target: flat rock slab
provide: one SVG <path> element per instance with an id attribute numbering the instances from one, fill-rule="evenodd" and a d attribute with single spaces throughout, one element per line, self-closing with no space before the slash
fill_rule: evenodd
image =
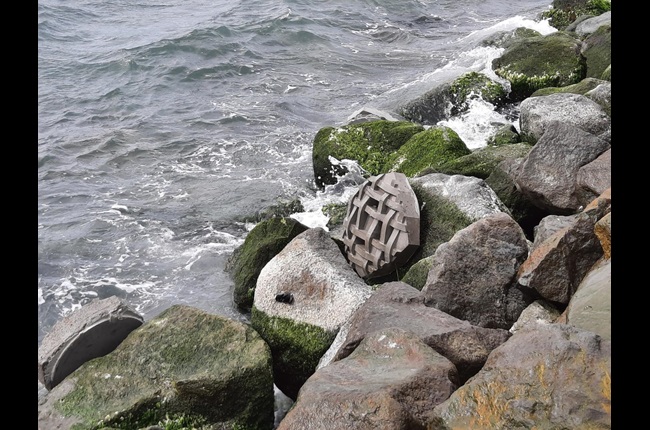
<path id="1" fill-rule="evenodd" d="M 112 351 L 135 329 L 144 323 L 143 317 L 129 307 L 116 296 L 101 300 L 96 299 L 59 321 L 44 338 L 39 349 L 38 358 L 38 379 L 49 391 L 83 364 L 91 359 L 105 355 Z"/>

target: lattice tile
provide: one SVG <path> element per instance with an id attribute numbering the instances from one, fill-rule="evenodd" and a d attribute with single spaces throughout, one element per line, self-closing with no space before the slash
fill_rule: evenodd
<path id="1" fill-rule="evenodd" d="M 347 214 L 343 222 L 343 241 L 349 262 L 361 277 L 368 278 L 385 275 L 406 262 L 420 245 L 420 213 L 417 198 L 404 174 L 392 172 L 369 178 L 349 201 Z"/>

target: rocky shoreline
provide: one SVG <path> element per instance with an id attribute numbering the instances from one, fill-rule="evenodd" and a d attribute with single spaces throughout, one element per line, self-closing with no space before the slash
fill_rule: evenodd
<path id="1" fill-rule="evenodd" d="M 479 73 L 468 73 L 429 92 L 390 113 L 361 109 L 345 126 L 321 128 L 313 140 L 314 181 L 323 187 L 335 184 L 338 177 L 354 173 L 335 160 L 354 159 L 365 172 L 362 180 L 373 183 L 389 174 L 405 179 L 394 186 L 403 195 L 416 198 L 420 237 L 394 252 L 379 276 L 365 276 L 373 270 L 354 270 L 351 239 L 346 240 L 354 205 L 327 208 L 330 229 L 308 228 L 292 217 L 300 203 L 282 203 L 268 209 L 231 258 L 228 269 L 235 282 L 234 303 L 243 312 L 250 312 L 250 325 L 177 304 L 146 323 L 116 298 L 93 302 L 58 323 L 39 348 L 39 380 L 49 391 L 39 402 L 39 428 L 44 429 L 432 429 L 611 429 L 611 14 L 609 1 L 554 1 L 550 15 L 558 32 L 545 36 L 523 29 L 496 35 L 482 43 L 505 48 L 492 66 L 509 88 Z M 501 109 L 519 106 L 519 129 L 505 123 L 483 148 L 470 152 L 452 128 L 436 125 L 443 118 L 462 113 L 472 97 L 481 97 Z M 275 387 L 295 401 L 286 415 L 277 411 Z M 366 242 L 386 246 L 389 239 L 372 234 Z M 608 11 L 596 14 L 598 4 Z"/>

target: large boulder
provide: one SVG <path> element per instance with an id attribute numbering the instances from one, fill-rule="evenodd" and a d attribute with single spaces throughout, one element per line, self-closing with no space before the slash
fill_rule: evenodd
<path id="1" fill-rule="evenodd" d="M 533 328 L 518 331 L 506 342 L 492 352 L 481 370 L 469 381 L 453 393 L 449 399 L 434 408 L 434 419 L 427 428 L 433 430 L 466 429 L 491 429 L 500 430 L 523 429 L 611 429 L 611 342 L 594 333 L 563 324 L 536 324 Z"/>
<path id="2" fill-rule="evenodd" d="M 369 333 L 349 357 L 319 369 L 301 388 L 297 401 L 279 425 L 278 430 L 302 429 L 307 430 L 326 429 L 330 430 L 367 429 L 399 430 L 424 429 L 432 409 L 450 396 L 458 386 L 458 377 L 455 366 L 448 360 L 421 341 L 418 336 L 408 331 L 392 327 Z"/>
<path id="3" fill-rule="evenodd" d="M 580 53 L 582 43 L 577 35 L 567 32 L 559 31 L 543 36 L 535 36 L 521 39 L 513 43 L 497 58 L 492 61 L 492 67 L 496 75 L 509 81 L 510 85 L 509 99 L 513 102 L 520 102 L 531 95 L 539 88 L 564 86 L 576 83 L 586 77 L 586 67 L 584 59 Z"/>
<path id="4" fill-rule="evenodd" d="M 410 179 L 412 186 L 418 186 L 428 193 L 434 195 L 445 197 L 452 201 L 472 222 L 491 214 L 503 212 L 508 213 L 508 209 L 500 200 L 496 194 L 484 181 L 479 178 L 461 175 L 451 175 L 440 173 L 431 173 Z"/>
<path id="5" fill-rule="evenodd" d="M 314 372 L 322 355 L 328 350 L 341 326 L 370 295 L 372 289 L 351 268 L 335 242 L 323 228 L 311 228 L 297 236 L 264 266 L 258 277 L 251 316 L 251 324 L 269 344 L 273 355 L 273 365 L 276 385 L 290 398 L 295 399 L 301 386 Z"/>
<path id="6" fill-rule="evenodd" d="M 517 275 L 517 282 L 523 287 L 535 290 L 541 297 L 560 305 L 567 305 L 584 277 L 595 263 L 603 256 L 603 249 L 595 233 L 595 223 L 604 216 L 607 209 L 600 207 L 592 208 L 588 207 L 581 213 L 564 217 L 564 222 L 554 224 L 558 227 L 556 231 L 549 230 L 542 236 L 536 237 L 530 254 L 526 260 L 519 268 Z"/>
<path id="7" fill-rule="evenodd" d="M 579 94 L 560 92 L 544 96 L 530 97 L 521 102 L 519 122 L 522 139 L 535 145 L 552 123 L 560 122 L 566 125 L 571 125 L 596 136 L 609 143 L 611 131 L 611 119 L 603 107 L 586 96 Z"/>
<path id="8" fill-rule="evenodd" d="M 583 95 L 600 105 L 607 114 L 611 116 L 611 82 L 609 82 L 600 78 L 587 77 L 578 83 L 562 87 L 549 87 L 540 89 L 531 95 L 531 97 L 545 96 L 557 93 L 570 93 Z"/>
<path id="9" fill-rule="evenodd" d="M 272 428 L 274 416 L 274 399 L 271 356 L 268 346 L 250 326 L 186 306 L 174 305 L 136 329 L 113 352 L 85 363 L 52 390 L 39 407 L 39 429 L 75 429 L 120 428 L 137 429 L 165 425 L 175 425 L 179 428 L 224 429 L 242 428 L 266 430 Z"/>
<path id="10" fill-rule="evenodd" d="M 426 305 L 433 307 L 479 327 L 509 329 L 517 319 L 522 311 L 534 300 L 533 296 L 528 295 L 516 286 L 515 277 L 520 266 L 528 256 L 528 243 L 520 226 L 507 213 L 496 213 L 480 219 L 464 229 L 456 233 L 450 241 L 439 246 L 434 255 L 432 267 L 429 272 L 426 284 L 422 290 Z"/>
<path id="11" fill-rule="evenodd" d="M 344 339 L 336 343 L 336 351 L 328 351 L 326 355 L 330 363 L 345 359 L 355 350 L 364 338 L 374 331 L 392 327 L 397 327 L 414 333 L 426 344 L 456 365 L 461 383 L 471 377 L 481 368 L 491 351 L 509 338 L 510 334 L 507 330 L 486 328 L 475 326 L 466 321 L 458 319 L 435 308 L 425 306 L 423 295 L 416 289 L 402 282 L 389 282 L 381 285 L 363 305 L 355 312 L 346 328 Z M 321 367 L 329 363 L 322 361 Z"/>
<path id="12" fill-rule="evenodd" d="M 579 196 L 582 191 L 577 182 L 578 171 L 610 148 L 609 142 L 570 124 L 562 122 L 553 122 L 546 125 L 545 132 L 529 153 L 515 173 L 515 181 L 521 190 L 533 204 L 552 214 L 558 214 L 565 215 L 579 212 L 584 205 Z"/>
<path id="13" fill-rule="evenodd" d="M 493 190 L 482 180 L 478 178 L 460 175 L 448 175 L 440 173 L 432 173 L 409 180 L 421 206 L 420 212 L 421 220 L 420 225 L 421 243 L 420 247 L 402 270 L 402 277 L 383 280 L 386 281 L 407 278 L 409 284 L 421 290 L 424 285 L 430 264 L 428 257 L 432 256 L 439 245 L 448 241 L 458 231 L 466 227 L 478 219 L 489 214 L 500 212 L 507 212 L 508 208 L 501 202 Z"/>
<path id="14" fill-rule="evenodd" d="M 247 235 L 242 245 L 233 252 L 227 268 L 234 282 L 233 301 L 241 311 L 248 312 L 252 307 L 257 278 L 264 265 L 287 245 L 296 236 L 309 228 L 291 217 L 274 217 L 258 223 Z"/>
<path id="15" fill-rule="evenodd" d="M 91 359 L 105 355 L 113 350 L 135 329 L 142 325 L 144 321 L 142 316 L 116 296 L 101 300 L 96 298 L 57 322 L 42 340 L 38 353 L 38 378 L 45 388 L 50 390 L 57 385 L 80 366 Z"/>

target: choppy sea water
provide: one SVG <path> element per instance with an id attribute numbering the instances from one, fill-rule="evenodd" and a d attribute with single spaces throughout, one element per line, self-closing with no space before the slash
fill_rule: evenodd
<path id="1" fill-rule="evenodd" d="M 550 5 L 550 0 L 328 0 L 234 0 L 80 1 L 38 0 L 38 343 L 58 320 L 94 298 L 121 297 L 147 319 L 174 304 L 185 304 L 237 319 L 245 318 L 232 307 L 232 281 L 223 269 L 227 259 L 253 226 L 241 220 L 279 201 L 301 198 L 306 212 L 294 216 L 310 226 L 324 226 L 327 220 L 320 211 L 323 204 L 346 200 L 356 189 L 319 191 L 314 185 L 311 161 L 311 141 L 321 127 L 343 124 L 353 112 L 366 106 L 394 113 L 396 107 L 451 78 L 471 70 L 492 74 L 490 62 L 502 52 L 498 49 L 479 46 L 480 41 L 493 33 L 525 26 L 545 34 L 556 31 L 537 16 Z M 472 149 L 483 146 L 492 123 L 503 119 L 490 104 L 477 102 L 467 114 L 445 121 Z"/>

